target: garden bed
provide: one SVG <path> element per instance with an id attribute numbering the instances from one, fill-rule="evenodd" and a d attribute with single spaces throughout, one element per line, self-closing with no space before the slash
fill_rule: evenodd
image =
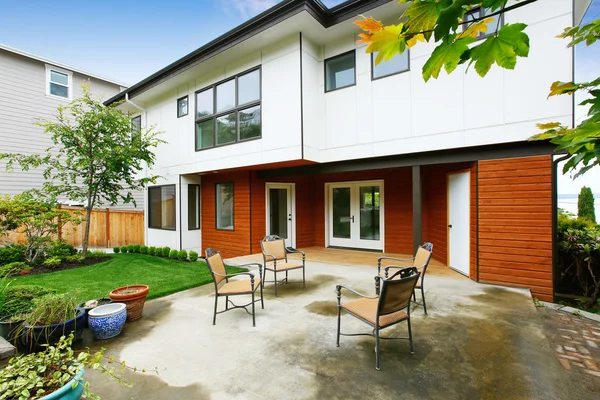
<path id="1" fill-rule="evenodd" d="M 26 275 L 36 275 L 52 273 L 60 271 L 80 268 L 94 265 L 100 263 L 106 262 L 112 258 L 112 257 L 108 255 L 104 257 L 90 257 L 86 258 L 79 262 L 75 262 L 75 263 L 64 260 L 58 266 L 54 267 L 49 267 L 45 265 L 35 265 L 31 267 L 31 272 Z"/>

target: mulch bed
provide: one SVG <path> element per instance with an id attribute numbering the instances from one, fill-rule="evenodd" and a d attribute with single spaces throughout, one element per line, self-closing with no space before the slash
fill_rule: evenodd
<path id="1" fill-rule="evenodd" d="M 113 257 L 108 256 L 104 257 L 85 258 L 82 262 L 78 263 L 70 263 L 64 260 L 60 265 L 51 268 L 44 265 L 36 265 L 32 266 L 32 272 L 26 275 L 36 275 L 50 273 L 59 271 L 79 268 L 93 265 L 107 261 Z"/>

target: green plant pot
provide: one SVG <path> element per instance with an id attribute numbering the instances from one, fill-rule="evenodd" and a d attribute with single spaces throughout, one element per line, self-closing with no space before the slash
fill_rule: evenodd
<path id="1" fill-rule="evenodd" d="M 39 399 L 42 400 L 79 400 L 81 397 L 84 389 L 84 385 L 83 378 L 85 370 L 84 371 L 83 367 L 79 374 L 70 381 L 60 389 Z M 73 385 L 77 380 L 78 384 L 74 389 Z"/>

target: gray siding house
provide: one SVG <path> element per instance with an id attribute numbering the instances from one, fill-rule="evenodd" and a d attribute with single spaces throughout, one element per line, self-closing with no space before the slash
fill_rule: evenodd
<path id="1" fill-rule="evenodd" d="M 59 63 L 4 45 L 0 43 L 0 152 L 15 152 L 27 154 L 42 153 L 52 145 L 49 135 L 34 123 L 40 118 L 52 119 L 55 114 L 59 104 L 67 104 L 73 99 L 82 95 L 81 83 L 89 80 L 92 94 L 107 99 L 127 88 L 124 84 Z M 33 188 L 40 188 L 44 182 L 41 170 L 20 171 L 16 166 L 14 172 L 7 174 L 4 161 L 0 161 L 0 194 L 14 195 Z M 134 194 L 138 210 L 144 210 L 144 196 L 142 191 Z M 122 209 L 130 209 L 134 206 L 120 204 L 112 207 Z"/>

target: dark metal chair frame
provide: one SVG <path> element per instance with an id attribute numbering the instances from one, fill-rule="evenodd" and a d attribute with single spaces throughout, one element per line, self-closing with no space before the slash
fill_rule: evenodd
<path id="1" fill-rule="evenodd" d="M 421 295 L 422 301 L 417 303 L 416 299 L 416 295 L 417 294 L 413 293 L 413 302 L 414 304 L 423 306 L 424 314 L 427 315 L 427 310 L 425 298 L 424 293 L 424 280 L 426 275 L 426 271 L 430 261 L 433 250 L 433 244 L 430 242 L 426 242 L 419 247 L 431 252 L 428 259 L 424 266 L 414 266 L 422 270 L 421 275 L 421 282 L 415 286 L 415 290 L 419 289 L 421 291 Z M 390 260 L 400 262 L 414 261 L 416 257 L 416 254 L 415 257 L 403 259 L 399 258 L 389 257 L 385 256 L 378 258 L 377 272 L 378 276 L 381 276 L 381 264 L 382 260 Z M 379 282 L 377 278 L 375 278 L 375 284 L 376 294 L 379 294 Z M 408 266 L 393 266 L 393 268 L 400 269 L 410 267 Z M 387 278 L 388 274 L 387 269 L 385 271 L 385 277 Z"/>
<path id="2" fill-rule="evenodd" d="M 420 274 L 416 267 L 401 268 L 389 278 L 384 278 L 376 275 L 375 280 L 382 280 L 381 294 L 377 296 L 367 296 L 355 290 L 344 285 L 337 285 L 336 290 L 338 305 L 338 312 L 337 331 L 336 346 L 340 348 L 340 336 L 368 336 L 375 337 L 376 341 L 375 351 L 376 353 L 376 364 L 375 369 L 380 371 L 380 340 L 408 340 L 410 347 L 410 354 L 414 356 L 414 351 L 412 334 L 410 308 L 410 298 L 405 305 L 386 313 L 382 313 L 388 290 L 388 285 L 401 284 L 411 280 L 415 286 Z M 341 298 L 341 290 L 342 288 L 350 291 L 364 298 L 371 299 L 379 299 L 375 319 L 376 323 L 374 324 L 367 320 L 344 309 L 347 313 L 373 327 L 372 333 L 355 333 L 351 334 L 341 333 L 341 313 L 342 309 Z M 380 330 L 396 325 L 407 320 L 408 332 L 408 337 L 380 337 Z M 391 314 L 406 310 L 408 318 L 404 319 L 383 327 L 379 326 L 380 316 Z"/>
<path id="3" fill-rule="evenodd" d="M 215 301 L 213 319 L 213 325 L 216 325 L 216 315 L 235 309 L 241 308 L 245 310 L 248 314 L 252 316 L 253 327 L 255 327 L 255 303 L 259 301 L 261 302 L 261 308 L 264 309 L 263 287 L 262 282 L 263 277 L 262 266 L 260 263 L 251 263 L 240 265 L 236 265 L 236 267 L 258 267 L 259 272 L 259 276 L 261 280 L 260 289 L 260 299 L 255 299 L 254 279 L 255 275 L 250 272 L 244 272 L 232 274 L 225 274 L 225 275 L 214 272 L 208 259 L 213 256 L 218 254 L 220 256 L 220 252 L 213 248 L 209 248 L 205 250 L 206 260 L 207 264 L 212 275 L 215 288 Z M 216 276 L 223 277 L 225 278 L 226 283 L 229 283 L 228 279 L 237 276 L 243 276 L 245 275 L 250 277 L 251 292 L 247 292 L 231 294 L 219 294 L 219 290 Z M 230 300 L 229 301 L 229 296 L 247 295 L 251 294 L 252 298 L 251 302 L 244 305 L 237 305 Z M 217 311 L 219 297 L 225 297 L 226 299 L 225 310 Z M 252 312 L 248 311 L 248 306 L 252 306 Z M 231 302 L 232 307 L 228 307 Z"/>
<path id="4" fill-rule="evenodd" d="M 265 253 L 263 243 L 280 240 L 284 241 L 284 239 L 276 235 L 267 235 L 261 242 L 261 249 L 263 257 L 263 261 L 265 272 L 265 279 L 266 277 L 266 270 L 274 272 L 274 281 L 269 281 L 263 280 L 262 283 L 273 283 L 275 284 L 275 296 L 278 297 L 278 286 L 289 283 L 301 283 L 299 282 L 290 282 L 288 279 L 288 271 L 298 269 L 302 269 L 303 276 L 302 283 L 305 290 L 305 252 L 291 247 L 284 246 L 285 252 L 285 258 L 278 261 L 288 263 L 287 255 L 293 253 L 300 253 L 302 256 L 302 265 L 297 267 L 284 270 L 285 272 L 285 279 L 278 281 L 277 278 L 277 273 L 282 272 L 281 270 L 277 272 L 277 258 L 271 254 Z M 268 262 L 273 262 L 273 267 L 269 267 Z M 268 260 L 269 256 L 273 260 Z"/>

